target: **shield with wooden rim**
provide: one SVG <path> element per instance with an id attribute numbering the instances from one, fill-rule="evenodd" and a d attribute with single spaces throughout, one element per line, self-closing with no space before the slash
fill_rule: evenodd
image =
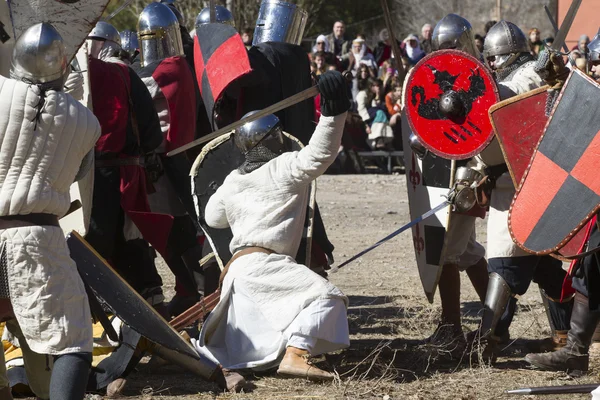
<path id="1" fill-rule="evenodd" d="M 210 198 L 223 183 L 226 177 L 243 163 L 244 156 L 235 144 L 233 138 L 234 133 L 230 132 L 217 138 L 206 144 L 197 158 L 191 170 L 192 182 L 192 191 L 195 201 L 199 222 L 211 246 L 218 264 L 222 270 L 232 256 L 229 247 L 233 234 L 230 228 L 218 229 L 210 227 L 205 220 L 205 210 Z M 303 238 L 298 254 L 306 254 L 305 265 L 310 265 L 313 220 L 316 198 L 316 183 L 312 182 Z M 287 148 L 291 151 L 299 151 L 304 147 L 298 139 L 291 135 L 284 132 Z"/>
<path id="2" fill-rule="evenodd" d="M 545 129 L 548 119 L 545 112 L 548 95 L 548 86 L 536 89 L 500 102 L 490 108 L 489 113 L 495 135 L 503 154 L 515 187 L 518 187 L 530 163 L 536 147 Z M 572 257 L 578 254 L 585 240 L 585 232 L 581 231 L 558 252 L 564 257 Z"/>
<path id="3" fill-rule="evenodd" d="M 477 59 L 464 52 L 456 50 L 441 50 L 428 55 L 419 62 L 407 78 L 404 104 L 410 128 L 418 137 L 423 145 L 434 154 L 447 159 L 460 160 L 467 159 L 481 152 L 493 138 L 493 131 L 488 115 L 489 108 L 499 100 L 498 90 L 490 71 Z"/>
<path id="4" fill-rule="evenodd" d="M 422 160 L 412 151 L 408 140 L 410 129 L 406 115 L 402 114 L 402 128 L 404 144 L 404 154 L 406 169 L 406 178 L 410 217 L 411 221 L 440 203 L 448 193 L 451 183 L 451 178 L 454 174 L 453 161 L 427 154 Z M 444 256 L 446 251 L 447 231 L 450 222 L 451 208 L 449 205 L 445 211 L 441 211 L 412 227 L 412 237 L 416 261 L 421 282 L 429 302 L 433 302 L 441 273 Z"/>
<path id="5" fill-rule="evenodd" d="M 600 207 L 600 179 L 597 172 L 597 163 L 600 152 L 600 114 L 594 111 L 600 107 L 600 85 L 578 70 L 574 70 L 563 87 L 543 135 L 538 144 L 530 164 L 527 169 L 510 208 L 509 219 L 510 233 L 517 244 L 530 253 L 541 255 L 555 253 L 564 247 L 598 211 Z"/>
<path id="6" fill-rule="evenodd" d="M 49 23 L 59 32 L 63 39 L 69 61 L 73 58 L 91 30 L 96 24 L 110 0 L 10 0 L 6 2 L 9 7 L 13 31 L 8 33 L 16 39 L 27 29 L 36 23 L 43 22 Z"/>

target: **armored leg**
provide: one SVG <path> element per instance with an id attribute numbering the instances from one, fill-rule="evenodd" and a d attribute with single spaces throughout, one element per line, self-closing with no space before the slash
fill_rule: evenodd
<path id="1" fill-rule="evenodd" d="M 497 273 L 493 272 L 489 276 L 489 280 L 487 292 L 484 304 L 484 311 L 480 329 L 482 337 L 494 336 L 498 323 L 505 312 L 511 298 L 515 298 L 509 286 L 504 279 L 504 278 Z"/>
<path id="2" fill-rule="evenodd" d="M 544 370 L 573 372 L 580 371 L 584 372 L 588 370 L 589 362 L 589 357 L 588 350 L 597 326 L 600 321 L 600 311 L 589 309 L 589 305 L 588 298 L 577 292 L 575 298 L 566 345 L 557 351 L 543 354 L 528 354 L 524 359 L 537 368 Z"/>
<path id="3" fill-rule="evenodd" d="M 567 340 L 567 334 L 569 330 L 569 320 L 570 322 L 573 306 L 573 299 L 572 297 L 562 302 L 549 296 L 544 289 L 540 288 L 540 292 L 545 310 L 547 315 L 552 334 L 552 340 L 556 350 L 566 344 Z"/>

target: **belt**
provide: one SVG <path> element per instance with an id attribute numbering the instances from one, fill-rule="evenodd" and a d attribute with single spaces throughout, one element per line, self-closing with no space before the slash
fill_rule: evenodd
<path id="1" fill-rule="evenodd" d="M 274 251 L 262 247 L 255 246 L 251 247 L 244 247 L 243 249 L 236 252 L 235 253 L 226 265 L 220 275 L 219 282 L 219 287 L 221 287 L 224 279 L 232 263 L 239 258 L 245 255 L 256 253 L 263 253 L 269 255 L 275 253 Z"/>
<path id="2" fill-rule="evenodd" d="M 139 157 L 130 157 L 126 158 L 106 159 L 95 160 L 95 167 L 98 168 L 110 167 L 131 166 L 141 166 L 141 162 Z"/>
<path id="3" fill-rule="evenodd" d="M 44 213 L 31 213 L 33 214 L 20 215 L 4 216 L 0 216 L 0 229 L 6 229 L 18 227 L 35 226 L 52 226 L 59 227 L 58 217 L 56 215 Z"/>

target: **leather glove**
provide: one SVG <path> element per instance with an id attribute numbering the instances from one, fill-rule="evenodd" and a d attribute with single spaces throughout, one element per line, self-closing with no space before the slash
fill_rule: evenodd
<path id="1" fill-rule="evenodd" d="M 559 54 L 545 50 L 539 54 L 539 56 L 535 68 L 536 73 L 553 89 L 560 90 L 566 81 L 570 73 L 570 71 L 565 65 L 563 57 Z"/>
<path id="2" fill-rule="evenodd" d="M 339 71 L 328 71 L 320 76 L 318 84 L 318 89 L 321 95 L 321 112 L 323 116 L 336 116 L 348 111 L 351 105 L 348 93 L 347 82 Z"/>

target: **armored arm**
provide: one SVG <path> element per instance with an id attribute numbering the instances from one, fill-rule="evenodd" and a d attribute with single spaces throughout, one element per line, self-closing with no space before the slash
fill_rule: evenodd
<path id="1" fill-rule="evenodd" d="M 324 173 L 336 158 L 340 146 L 346 119 L 346 114 L 351 105 L 347 91 L 347 84 L 342 74 L 336 71 L 328 71 L 320 77 L 318 87 L 321 94 L 321 109 L 322 115 L 315 131 L 306 147 L 297 153 L 296 157 L 292 158 L 289 167 L 292 181 L 308 183 Z"/>

